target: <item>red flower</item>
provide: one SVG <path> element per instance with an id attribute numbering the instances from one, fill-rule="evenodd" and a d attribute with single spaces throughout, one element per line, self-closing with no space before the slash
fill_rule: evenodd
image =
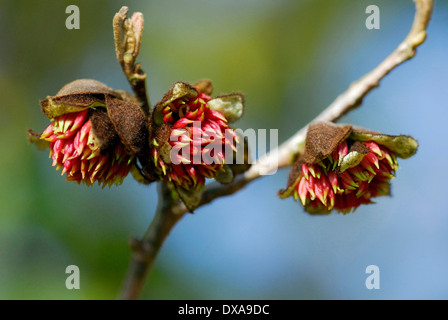
<path id="1" fill-rule="evenodd" d="M 331 155 L 321 161 L 317 164 L 302 164 L 302 173 L 297 186 L 294 192 L 294 198 L 298 197 L 304 206 L 310 206 L 312 211 L 314 209 L 321 211 L 325 208 L 330 211 L 335 208 L 339 211 L 346 213 L 362 204 L 367 204 L 372 203 L 371 198 L 389 194 L 389 180 L 394 177 L 397 166 L 396 156 L 390 151 L 372 141 L 361 143 L 370 150 L 363 158 L 359 164 L 342 172 L 339 165 L 348 153 L 348 146 L 347 141 L 343 141 Z M 338 174 L 336 170 L 339 169 Z"/>
<path id="2" fill-rule="evenodd" d="M 85 79 L 72 82 L 63 87 L 56 95 L 41 101 L 42 111 L 53 121 L 41 135 L 29 130 L 29 140 L 36 143 L 42 148 L 49 147 L 53 165 L 58 169 L 62 169 L 62 175 L 66 174 L 66 180 L 91 185 L 96 181 L 101 185 L 121 184 L 123 180 L 137 164 L 135 159 L 146 159 L 148 141 L 147 120 L 143 113 L 128 94 L 115 91 L 98 81 Z"/>
<path id="3" fill-rule="evenodd" d="M 205 88 L 201 88 L 202 82 L 193 87 L 185 83 L 180 82 L 175 85 L 155 108 L 154 116 L 157 124 L 157 117 L 161 118 L 158 130 L 152 140 L 153 147 L 152 156 L 156 172 L 165 181 L 172 181 L 178 186 L 188 190 L 198 190 L 204 186 L 206 178 L 215 178 L 219 171 L 224 170 L 225 160 L 225 151 L 236 152 L 235 144 L 237 139 L 234 131 L 228 126 L 228 120 L 224 114 L 219 111 L 225 101 L 234 109 L 222 111 L 235 121 L 234 108 L 238 103 L 238 110 L 242 112 L 242 95 L 223 96 L 213 99 L 206 93 L 211 93 L 211 83 Z"/>
<path id="4" fill-rule="evenodd" d="M 395 172 L 398 168 L 397 157 L 408 158 L 416 152 L 417 142 L 409 136 L 388 136 L 360 129 L 354 129 L 350 126 L 341 126 L 325 123 L 318 123 L 310 126 L 307 136 L 304 153 L 297 161 L 290 175 L 288 189 L 280 193 L 282 198 L 292 195 L 301 202 L 307 211 L 311 213 L 328 213 L 334 208 L 340 212 L 347 213 L 363 204 L 372 204 L 371 198 L 390 194 L 390 180 L 395 176 Z"/>

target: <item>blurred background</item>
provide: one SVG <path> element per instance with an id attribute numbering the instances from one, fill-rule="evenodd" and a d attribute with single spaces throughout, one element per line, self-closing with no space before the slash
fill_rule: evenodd
<path id="1" fill-rule="evenodd" d="M 131 90 L 115 58 L 111 23 L 114 14 L 123 4 L 144 14 L 145 26 L 140 61 L 148 75 L 148 89 L 152 103 L 157 103 L 174 82 L 213 78 L 216 93 L 243 91 L 247 100 L 245 116 L 236 125 L 243 129 L 279 129 L 279 142 L 284 141 L 321 111 L 354 81 L 373 68 L 389 54 L 405 37 L 413 20 L 414 6 L 411 0 L 313 0 L 110 1 L 0 1 L 0 288 L 0 299 L 115 299 L 120 288 L 130 256 L 128 241 L 131 236 L 142 236 L 151 220 L 156 204 L 156 186 L 141 186 L 129 176 L 122 186 L 103 190 L 69 183 L 52 167 L 47 151 L 41 152 L 27 142 L 25 132 L 29 128 L 42 131 L 50 122 L 40 111 L 38 101 L 56 93 L 64 84 L 79 78 L 95 78 L 114 88 Z M 256 181 L 237 194 L 217 201 L 182 219 L 164 245 L 143 293 L 145 299 L 448 299 L 448 207 L 446 203 L 446 131 L 448 91 L 448 3 L 438 0 L 425 43 L 419 48 L 416 57 L 392 72 L 364 101 L 363 107 L 340 120 L 391 134 L 410 134 L 420 142 L 419 151 L 415 157 L 402 161 L 393 184 L 393 197 L 378 198 L 376 205 L 365 206 L 348 215 L 310 216 L 292 199 L 280 200 L 275 193 L 286 184 L 288 169 Z M 81 290 L 67 290 L 65 268 L 73 263 L 81 269 Z M 365 29 L 366 7 L 372 3 L 380 7 L 380 30 Z M 373 264 L 380 268 L 381 290 L 366 290 L 366 267 Z M 77 4 L 80 10 L 80 30 L 67 30 L 65 7 Z"/>

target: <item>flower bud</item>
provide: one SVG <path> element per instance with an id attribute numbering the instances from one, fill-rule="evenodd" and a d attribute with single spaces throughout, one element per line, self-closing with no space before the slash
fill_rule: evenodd
<path id="1" fill-rule="evenodd" d="M 310 125 L 306 139 L 304 152 L 294 165 L 290 173 L 287 189 L 279 192 L 281 198 L 292 196 L 302 204 L 309 213 L 328 213 L 334 209 L 344 213 L 354 210 L 362 204 L 370 204 L 372 198 L 390 194 L 390 180 L 395 176 L 395 172 L 398 168 L 397 157 L 408 158 L 415 154 L 418 144 L 412 137 L 402 135 L 398 136 L 386 135 L 347 125 L 343 126 L 330 123 L 319 122 Z"/>
<path id="2" fill-rule="evenodd" d="M 116 13 L 113 20 L 114 32 L 114 37 L 117 59 L 125 70 L 133 68 L 140 49 L 144 22 L 143 14 L 139 12 L 134 13 L 131 18 L 128 18 L 128 7 L 123 6 L 118 13 Z"/>

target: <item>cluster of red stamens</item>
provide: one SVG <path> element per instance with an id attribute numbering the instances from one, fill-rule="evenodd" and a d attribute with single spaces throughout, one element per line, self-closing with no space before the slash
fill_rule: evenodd
<path id="1" fill-rule="evenodd" d="M 113 150 L 105 154 L 101 154 L 99 144 L 92 130 L 89 118 L 89 110 L 85 110 L 79 112 L 69 113 L 56 117 L 53 121 L 42 134 L 40 138 L 50 142 L 50 156 L 53 160 L 53 165 L 58 169 L 62 168 L 62 175 L 66 174 L 66 180 L 91 185 L 96 181 L 104 186 L 115 184 L 121 184 L 123 180 L 128 174 L 133 157 L 128 155 L 123 144 L 117 143 Z"/>
<path id="2" fill-rule="evenodd" d="M 316 164 L 302 164 L 302 171 L 296 188 L 294 194 L 295 199 L 299 198 L 303 205 L 311 211 L 330 211 L 334 208 L 344 213 L 347 213 L 361 205 L 371 203 L 371 198 L 382 195 L 388 194 L 389 188 L 389 180 L 394 177 L 394 174 L 398 166 L 394 153 L 384 147 L 373 142 L 362 142 L 370 151 L 362 159 L 360 163 L 341 172 L 341 164 L 349 152 L 349 146 L 345 140 L 338 145 L 331 155 Z"/>
<path id="3" fill-rule="evenodd" d="M 154 162 L 159 174 L 165 181 L 173 181 L 178 185 L 188 189 L 202 187 L 205 183 L 205 178 L 213 178 L 225 163 L 225 150 L 235 150 L 236 134 L 228 125 L 226 118 L 219 112 L 211 109 L 207 102 L 212 98 L 202 92 L 198 96 L 185 101 L 179 99 L 170 104 L 163 109 L 163 122 L 172 124 L 169 142 L 172 148 L 170 164 L 166 163 L 160 156 L 158 148 L 159 144 L 154 138 L 152 142 L 154 146 L 152 153 Z"/>

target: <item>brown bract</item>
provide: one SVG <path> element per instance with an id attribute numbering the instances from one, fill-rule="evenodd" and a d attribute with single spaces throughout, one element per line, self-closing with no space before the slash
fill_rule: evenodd
<path id="1" fill-rule="evenodd" d="M 112 148 L 116 145 L 119 140 L 119 136 L 115 130 L 112 122 L 108 116 L 107 112 L 103 108 L 99 108 L 90 114 L 89 118 L 92 124 L 92 129 L 95 136 L 97 137 L 100 144 L 100 150 L 101 154 L 105 154 Z"/>
<path id="2" fill-rule="evenodd" d="M 163 110 L 166 106 L 170 106 L 173 112 L 178 112 L 177 107 L 172 103 L 178 100 L 188 101 L 190 99 L 198 95 L 198 90 L 189 84 L 184 82 L 176 82 L 163 97 L 160 102 L 156 104 L 154 108 L 152 116 L 153 116 L 153 120 L 154 124 L 159 125 L 163 124 Z"/>
<path id="3" fill-rule="evenodd" d="M 352 126 L 350 125 L 340 126 L 329 123 L 312 123 L 309 127 L 305 143 L 305 150 L 301 158 L 304 163 L 316 163 L 330 155 L 339 144 L 339 143 L 348 138 L 352 130 Z"/>
<path id="4" fill-rule="evenodd" d="M 133 103 L 117 99 L 110 96 L 106 96 L 106 105 L 108 114 L 114 125 L 115 129 L 123 144 L 128 148 L 131 153 L 141 157 L 146 155 L 148 147 L 148 133 L 147 120 L 139 106 Z"/>

